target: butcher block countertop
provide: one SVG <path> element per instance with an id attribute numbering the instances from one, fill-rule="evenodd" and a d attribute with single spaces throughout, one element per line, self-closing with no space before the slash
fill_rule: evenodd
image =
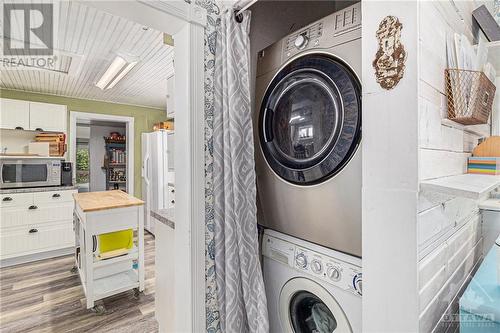
<path id="1" fill-rule="evenodd" d="M 110 191 L 76 193 L 73 195 L 77 205 L 79 205 L 83 212 L 90 212 L 110 209 L 144 205 L 145 202 L 132 196 L 127 193 L 120 190 L 112 190 Z"/>

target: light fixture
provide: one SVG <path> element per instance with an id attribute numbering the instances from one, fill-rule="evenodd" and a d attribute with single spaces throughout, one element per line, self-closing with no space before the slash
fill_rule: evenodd
<path id="1" fill-rule="evenodd" d="M 138 63 L 138 59 L 130 57 L 126 57 L 121 55 L 117 55 L 112 62 L 105 72 L 101 77 L 95 85 L 102 90 L 106 90 L 112 88 Z"/>

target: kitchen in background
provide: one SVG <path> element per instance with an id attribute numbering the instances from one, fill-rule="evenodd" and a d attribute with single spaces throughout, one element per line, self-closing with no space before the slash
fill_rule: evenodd
<path id="1" fill-rule="evenodd" d="M 114 189 L 119 189 L 126 190 L 127 186 L 127 163 L 126 128 L 124 123 L 116 122 L 93 120 L 77 120 L 76 157 L 76 182 L 79 192 L 94 191 L 102 191 Z"/>
<path id="2" fill-rule="evenodd" d="M 166 43 L 163 32 L 92 6 L 76 2 L 59 2 L 59 28 L 72 38 L 60 38 L 57 52 L 68 66 L 56 70 L 49 68 L 2 70 L 0 82 L 0 277 L 2 285 L 1 332 L 16 332 L 43 329 L 62 332 L 75 328 L 92 331 L 105 325 L 110 329 L 120 327 L 121 322 L 106 323 L 114 316 L 126 317 L 120 309 L 135 309 L 133 318 L 141 327 L 154 330 L 158 325 L 154 316 L 155 300 L 155 238 L 150 234 L 144 234 L 144 220 L 145 212 L 142 197 L 141 170 L 142 163 L 141 134 L 155 131 L 155 125 L 173 118 L 173 107 L 167 108 L 173 100 L 173 46 Z M 47 286 L 64 285 L 64 298 L 61 293 Z M 75 309 L 73 304 L 85 298 L 87 304 Z M 66 310 L 54 315 L 52 304 Z M 43 292 L 43 300 L 52 299 L 49 305 L 38 296 Z"/>

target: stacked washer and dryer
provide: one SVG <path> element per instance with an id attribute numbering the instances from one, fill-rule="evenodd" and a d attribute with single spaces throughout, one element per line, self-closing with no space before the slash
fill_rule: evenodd
<path id="1" fill-rule="evenodd" d="M 267 294 L 271 332 L 330 332 L 361 332 L 361 296 L 362 292 L 361 251 L 361 14 L 360 2 L 309 25 L 261 51 L 258 59 L 256 89 L 257 111 L 255 117 L 256 161 L 259 208 L 259 223 L 265 228 L 262 247 L 263 255 L 263 271 Z"/>

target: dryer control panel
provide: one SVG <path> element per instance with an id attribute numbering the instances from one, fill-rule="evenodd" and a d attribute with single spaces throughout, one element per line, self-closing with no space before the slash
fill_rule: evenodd
<path id="1" fill-rule="evenodd" d="M 360 27 L 361 29 L 361 2 L 355 4 L 332 14 L 301 29 L 289 35 L 283 39 L 283 45 L 282 49 L 283 55 L 283 61 L 305 50 L 312 49 L 327 49 L 356 38 L 361 38 Z M 348 36 L 342 36 L 354 31 L 358 31 Z"/>

